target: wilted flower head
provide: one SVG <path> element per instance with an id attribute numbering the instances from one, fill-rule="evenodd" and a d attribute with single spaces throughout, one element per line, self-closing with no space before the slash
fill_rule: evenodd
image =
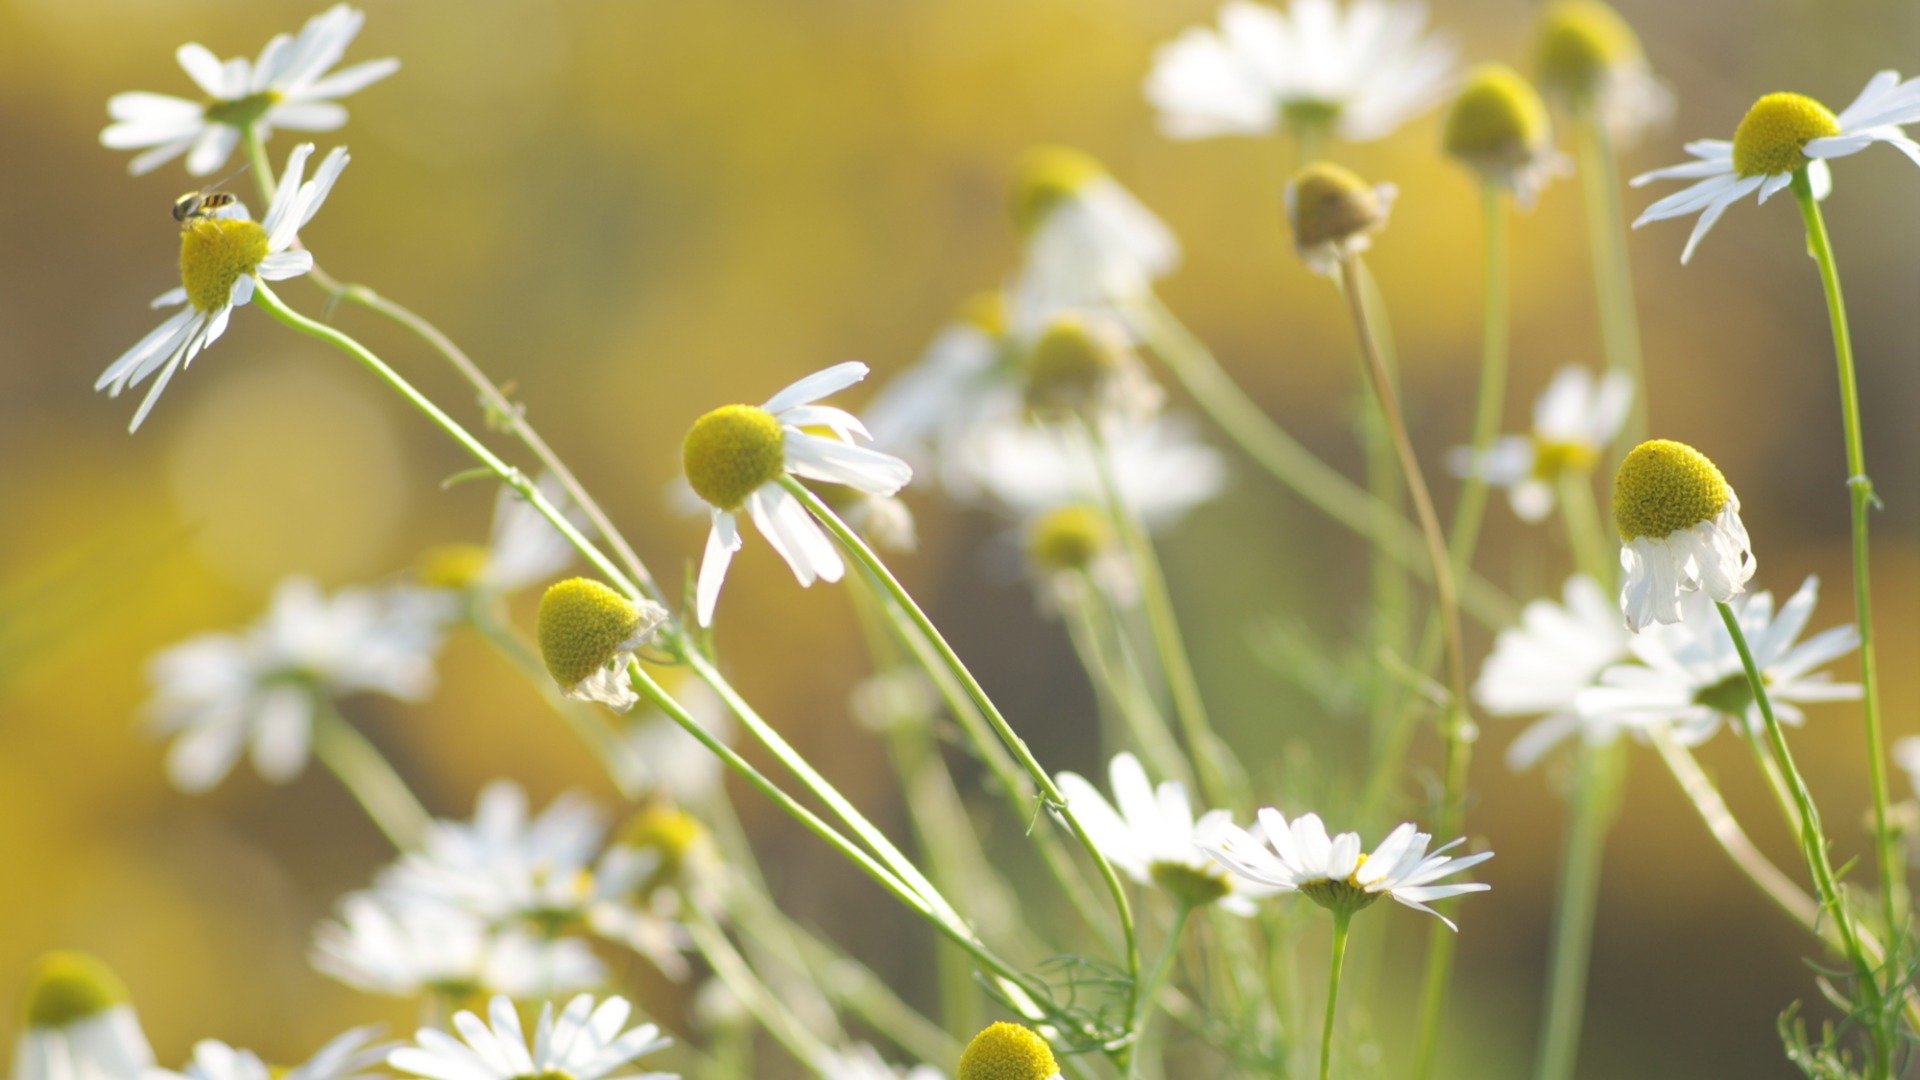
<path id="1" fill-rule="evenodd" d="M 1504 65 L 1484 64 L 1474 69 L 1455 98 L 1447 116 L 1443 145 L 1449 154 L 1475 170 L 1487 181 L 1512 192 L 1520 206 L 1529 208 L 1548 179 L 1567 169 L 1567 161 L 1553 146 L 1550 118 L 1537 92 L 1520 75 Z"/>
<path id="2" fill-rule="evenodd" d="M 15 1046 L 14 1080 L 139 1080 L 154 1064 L 154 1056 L 132 1007 L 126 987 L 110 968 L 94 957 L 78 952 L 53 952 L 41 957 L 34 967 L 25 998 L 25 1027 Z"/>
<path id="3" fill-rule="evenodd" d="M 1672 92 L 1653 75 L 1636 32 L 1616 10 L 1601 0 L 1557 0 L 1544 8 L 1538 23 L 1536 53 L 1538 77 L 1543 92 L 1574 113 L 1589 113 L 1605 125 L 1615 139 L 1632 143 L 1649 128 L 1666 122 L 1673 110 Z"/>
<path id="4" fill-rule="evenodd" d="M 1341 260 L 1370 248 L 1372 234 L 1383 229 L 1398 190 L 1391 184 L 1368 185 L 1348 169 L 1325 162 L 1308 166 L 1291 179 L 1285 191 L 1285 207 L 1298 255 L 1314 273 L 1337 277 Z"/>
<path id="5" fill-rule="evenodd" d="M 1628 628 L 1636 632 L 1653 622 L 1672 623 L 1680 620 L 1679 596 L 1700 589 L 1715 601 L 1727 602 L 1742 591 L 1756 568 L 1746 528 L 1739 515 L 1740 501 L 1715 464 L 1694 448 L 1668 439 L 1641 443 L 1624 459 L 1616 477 L 1613 498 L 1613 518 L 1623 542 L 1622 562 L 1625 572 L 1621 598 Z"/>
<path id="6" fill-rule="evenodd" d="M 632 600 L 599 582 L 584 578 L 571 578 L 551 586 L 541 598 L 536 634 L 546 666 L 558 685 L 571 698 L 600 701 L 622 712 L 639 700 L 627 677 L 627 664 L 668 617 L 663 607 L 646 599 Z"/>

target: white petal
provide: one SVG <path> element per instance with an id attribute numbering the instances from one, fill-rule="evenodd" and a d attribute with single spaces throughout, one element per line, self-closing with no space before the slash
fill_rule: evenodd
<path id="1" fill-rule="evenodd" d="M 761 407 L 777 416 L 785 410 L 797 405 L 806 404 L 828 396 L 861 381 L 870 372 L 867 365 L 857 361 L 847 361 L 804 377 L 777 393 Z"/>
<path id="2" fill-rule="evenodd" d="M 718 596 L 733 555 L 741 546 L 736 516 L 714 508 L 712 512 L 712 522 L 696 588 L 696 608 L 700 625 L 710 627 Z"/>

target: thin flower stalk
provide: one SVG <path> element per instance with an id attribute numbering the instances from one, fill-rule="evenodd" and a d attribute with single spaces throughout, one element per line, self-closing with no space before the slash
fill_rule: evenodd
<path id="1" fill-rule="evenodd" d="M 1858 628 L 1863 709 L 1869 753 L 1869 771 L 1873 796 L 1876 855 L 1884 907 L 1883 917 L 1890 932 L 1901 925 L 1903 881 L 1897 870 L 1895 839 L 1888 820 L 1889 793 L 1884 732 L 1880 715 L 1877 656 L 1872 628 L 1868 543 L 1869 513 L 1877 500 L 1866 470 L 1858 388 L 1851 338 L 1837 265 L 1825 224 L 1805 166 L 1794 172 L 1792 186 L 1803 217 L 1809 246 L 1818 264 L 1832 329 L 1846 443 L 1856 624 Z"/>
<path id="2" fill-rule="evenodd" d="M 1336 1010 L 1349 936 L 1351 911 L 1337 910 L 1333 913 L 1334 927 L 1325 1017 L 1323 1022 L 1319 1066 L 1319 1080 L 1329 1080 Z"/>
<path id="3" fill-rule="evenodd" d="M 1489 179 L 1481 183 L 1483 227 L 1483 313 L 1481 362 L 1470 449 L 1475 460 L 1484 460 L 1499 430 L 1504 403 L 1510 348 L 1508 210 L 1501 186 Z M 1484 470 L 1474 469 L 1463 480 L 1450 535 L 1449 549 L 1455 580 L 1464 578 L 1471 569 L 1490 488 Z"/>
<path id="4" fill-rule="evenodd" d="M 1180 952 L 1182 940 L 1192 909 L 1190 905 L 1176 902 L 1172 921 L 1161 954 L 1146 977 L 1146 982 L 1136 996 L 1130 1027 L 1135 1042 L 1131 1049 L 1126 1076 L 1131 1080 L 1141 1076 L 1141 1063 L 1147 1056 L 1142 1050 L 1158 998 Z"/>
<path id="5" fill-rule="evenodd" d="M 1577 166 L 1580 175 L 1603 350 L 1609 370 L 1622 371 L 1632 378 L 1635 390 L 1631 410 L 1615 441 L 1616 459 L 1647 438 L 1649 421 L 1643 356 L 1626 239 L 1627 229 L 1621 199 L 1621 187 L 1611 134 L 1592 107 L 1582 106 L 1571 116 Z"/>
<path id="6" fill-rule="evenodd" d="M 1625 769 L 1625 743 L 1617 739 L 1607 742 L 1582 741 L 1577 751 L 1577 773 L 1557 885 L 1551 935 L 1550 961 L 1542 1033 L 1535 1070 L 1536 1080 L 1569 1080 L 1573 1077 L 1582 1025 L 1605 842 L 1616 815 Z"/>
<path id="7" fill-rule="evenodd" d="M 760 1026 L 797 1060 L 806 1063 L 827 1061 L 831 1053 L 830 1047 L 816 1035 L 787 1008 L 779 994 L 773 993 L 711 915 L 695 903 L 686 907 L 686 927 L 696 947 L 711 965 L 714 975 L 754 1018 Z"/>
<path id="8" fill-rule="evenodd" d="M 1062 605 L 1070 640 L 1096 691 L 1126 727 L 1128 735 L 1147 759 L 1153 761 L 1170 779 L 1191 782 L 1189 764 L 1147 687 L 1140 660 L 1130 644 L 1118 614 L 1089 579 L 1077 595 Z M 1117 745 L 1103 748 L 1109 756 L 1121 748 Z"/>
<path id="9" fill-rule="evenodd" d="M 340 780 L 396 849 L 404 852 L 415 847 L 432 818 L 398 773 L 371 742 L 338 713 L 330 700 L 322 694 L 316 697 L 312 739 L 315 756 Z"/>

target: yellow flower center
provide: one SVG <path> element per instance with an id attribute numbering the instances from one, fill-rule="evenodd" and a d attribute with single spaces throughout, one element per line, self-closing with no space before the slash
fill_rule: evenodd
<path id="1" fill-rule="evenodd" d="M 77 952 L 54 952 L 41 957 L 34 970 L 27 994 L 27 1023 L 30 1028 L 58 1029 L 100 1014 L 129 1000 L 125 986 L 104 963 L 88 955 Z"/>
<path id="2" fill-rule="evenodd" d="M 206 119 L 244 130 L 260 120 L 275 105 L 281 102 L 282 97 L 278 91 L 269 90 L 232 100 L 216 100 L 205 103 L 204 110 Z"/>
<path id="3" fill-rule="evenodd" d="M 761 407 L 745 405 L 730 405 L 711 411 L 696 421 L 683 443 L 683 468 L 693 490 L 707 503 L 727 512 L 738 511 L 750 494 L 765 484 L 777 482 L 784 472 L 784 430 L 778 419 Z"/>
<path id="4" fill-rule="evenodd" d="M 1598 464 L 1599 454 L 1597 448 L 1581 443 L 1548 441 L 1535 437 L 1533 441 L 1534 463 L 1531 474 L 1534 479 L 1551 482 L 1566 473 L 1587 473 Z"/>
<path id="5" fill-rule="evenodd" d="M 432 547 L 422 555 L 417 570 L 419 583 L 430 588 L 453 590 L 463 590 L 473 587 L 484 571 L 489 559 L 488 549 L 475 544 L 449 544 Z"/>
<path id="6" fill-rule="evenodd" d="M 183 286 L 193 307 L 202 313 L 210 313 L 228 305 L 233 287 L 242 275 L 253 273 L 269 253 L 268 235 L 258 223 L 246 220 L 194 218 L 182 230 L 180 265 Z"/>
<path id="7" fill-rule="evenodd" d="M 1640 444 L 1624 459 L 1614 482 L 1613 509 L 1615 523 L 1624 541 L 1644 536 L 1660 539 L 1715 518 L 1734 495 L 1720 470 L 1700 452 L 1685 444 L 1668 440 L 1654 440 Z"/>
<path id="8" fill-rule="evenodd" d="M 620 839 L 625 846 L 657 852 L 661 859 L 659 869 L 643 886 L 644 892 L 678 877 L 689 853 L 706 838 L 706 831 L 699 821 L 686 812 L 670 806 L 655 804 L 642 808 L 623 827 Z"/>
<path id="9" fill-rule="evenodd" d="M 1809 161 L 1802 150 L 1811 139 L 1840 135 L 1841 130 L 1835 115 L 1814 99 L 1793 93 L 1773 93 L 1760 98 L 1743 118 L 1734 136 L 1733 161 L 1737 173 L 1744 177 L 1785 174 L 1795 171 Z"/>
<path id="10" fill-rule="evenodd" d="M 1028 550 L 1033 561 L 1043 569 L 1051 571 L 1083 571 L 1114 542 L 1111 529 L 1106 517 L 1090 506 L 1070 505 L 1052 510 L 1035 520 L 1029 529 Z"/>
<path id="11" fill-rule="evenodd" d="M 961 320 L 967 322 L 991 337 L 998 338 L 1005 336 L 1007 327 L 1006 305 L 1004 295 L 998 291 L 989 290 L 977 293 L 970 297 L 962 304 L 959 314 Z"/>
<path id="12" fill-rule="evenodd" d="M 1033 1031 L 1017 1024 L 998 1022 L 981 1031 L 967 1046 L 956 1068 L 956 1080 L 1047 1080 L 1058 1075 L 1060 1069 L 1046 1041 Z"/>
<path id="13" fill-rule="evenodd" d="M 1289 207 L 1296 245 L 1303 249 L 1343 241 L 1350 237 L 1377 229 L 1384 221 L 1384 209 L 1378 191 L 1353 172 L 1338 165 L 1323 162 L 1309 166 L 1296 175 L 1289 185 Z"/>
<path id="14" fill-rule="evenodd" d="M 1105 170 L 1096 159 L 1080 151 L 1063 147 L 1042 147 L 1030 151 L 1017 163 L 1010 193 L 1010 208 L 1015 225 L 1020 235 L 1029 236 L 1042 224 L 1050 212 L 1063 201 L 1073 196 L 1088 184 L 1105 176 Z"/>
<path id="15" fill-rule="evenodd" d="M 641 610 L 624 596 L 598 581 L 576 577 L 552 585 L 543 596 L 537 618 L 537 638 L 548 670 L 561 687 L 571 690 L 625 651 L 630 651 L 646 620 Z"/>
<path id="16" fill-rule="evenodd" d="M 1467 83 L 1455 99 L 1446 121 L 1443 143 L 1446 152 L 1481 170 L 1510 170 L 1527 164 L 1551 142 L 1551 123 L 1544 104 L 1532 86 L 1511 68 L 1497 64 L 1483 64 L 1472 71 Z"/>
<path id="17" fill-rule="evenodd" d="M 1204 907 L 1227 896 L 1232 889 L 1228 878 L 1204 869 L 1178 863 L 1156 862 L 1148 867 L 1150 878 L 1181 905 L 1192 908 Z"/>
<path id="18" fill-rule="evenodd" d="M 1038 412 L 1072 411 L 1097 405 L 1105 390 L 1120 373 L 1126 346 L 1106 323 L 1089 321 L 1075 316 L 1056 317 L 1032 348 L 1027 360 L 1026 404 Z"/>
<path id="19" fill-rule="evenodd" d="M 1564 0 L 1549 7 L 1541 19 L 1537 52 L 1540 79 L 1544 87 L 1571 100 L 1585 100 L 1600 92 L 1610 71 L 1642 64 L 1642 48 L 1631 26 L 1611 7 L 1600 0 Z"/>

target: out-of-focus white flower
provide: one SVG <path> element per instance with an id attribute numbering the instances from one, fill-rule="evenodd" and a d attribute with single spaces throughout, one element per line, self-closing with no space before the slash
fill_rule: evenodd
<path id="1" fill-rule="evenodd" d="M 308 578 L 289 578 L 276 589 L 269 611 L 260 623 L 237 634 L 207 634 L 156 655 L 148 671 L 156 693 L 149 706 L 157 731 L 176 736 L 166 764 L 174 786 L 189 792 L 205 791 L 226 776 L 243 748 L 249 749 L 254 766 L 269 782 L 282 783 L 299 774 L 306 764 L 316 703 L 368 691 L 408 701 L 422 700 L 434 686 L 434 661 L 446 615 L 444 599 L 427 591 L 408 588 L 342 590 L 328 597 Z"/>
<path id="2" fill-rule="evenodd" d="M 1575 112 L 1591 112 L 1604 124 L 1615 140 L 1632 145 L 1650 128 L 1666 123 L 1674 108 L 1672 91 L 1653 74 L 1635 31 L 1614 9 L 1601 0 L 1560 0 L 1545 7 L 1540 19 L 1536 53 L 1540 84 L 1547 94 Z"/>
<path id="3" fill-rule="evenodd" d="M 1030 517 L 1062 505 L 1102 502 L 1100 476 L 1092 447 L 1080 433 L 1004 422 L 981 431 L 961 449 L 964 468 L 981 488 L 1018 517 Z M 1137 424 L 1117 425 L 1102 434 L 1121 499 L 1151 528 L 1171 527 L 1198 506 L 1214 498 L 1225 484 L 1226 466 L 1218 452 L 1197 440 L 1187 423 L 1175 417 L 1157 417 Z"/>
<path id="4" fill-rule="evenodd" d="M 1571 169 L 1571 162 L 1554 147 L 1549 112 L 1537 92 L 1517 72 L 1501 64 L 1484 64 L 1474 69 L 1452 102 L 1446 121 L 1442 144 L 1448 153 L 1480 174 L 1483 180 L 1512 193 L 1518 206 L 1529 209 L 1548 180 Z"/>
<path id="5" fill-rule="evenodd" d="M 859 419 L 842 409 L 814 403 L 863 379 L 870 369 L 860 362 L 846 362 L 813 374 L 790 385 L 759 406 L 730 405 L 705 414 L 691 427 L 683 446 L 684 472 L 694 491 L 710 506 L 712 524 L 695 592 L 700 625 L 709 625 L 733 554 L 741 547 L 738 516 L 746 512 L 805 587 L 817 580 L 839 581 L 845 568 L 833 541 L 780 481 L 786 475 L 851 486 L 870 494 L 891 496 L 911 479 L 912 469 L 900 459 L 854 445 L 855 437 L 871 438 Z M 807 427 L 829 428 L 836 438 L 808 434 Z"/>
<path id="6" fill-rule="evenodd" d="M 1450 41 L 1427 33 L 1425 5 L 1395 0 L 1358 0 L 1343 9 L 1333 0 L 1293 0 L 1287 13 L 1249 0 L 1229 0 L 1219 11 L 1219 29 L 1195 26 L 1159 48 L 1145 86 L 1146 97 L 1158 109 L 1161 129 L 1172 138 L 1190 139 L 1229 135 L 1261 135 L 1281 131 L 1311 139 L 1330 132 L 1352 142 L 1382 138 L 1438 101 L 1454 75 L 1456 50 Z"/>
<path id="7" fill-rule="evenodd" d="M 416 1044 L 391 1051 L 387 1061 L 394 1069 L 435 1080 L 524 1080 L 528 1077 L 567 1077 L 574 1080 L 679 1080 L 675 1074 L 622 1072 L 621 1068 L 636 1058 L 670 1045 L 653 1023 L 624 1030 L 632 1007 L 623 997 L 610 996 L 596 1008 L 592 996 L 583 994 L 572 999 L 556 1019 L 551 1002 L 544 1005 L 530 1047 L 511 999 L 498 995 L 491 1000 L 487 1023 L 471 1012 L 458 1012 L 452 1020 L 460 1039 L 433 1027 L 416 1032 Z"/>
<path id="8" fill-rule="evenodd" d="M 1328 162 L 1318 162 L 1304 168 L 1289 181 L 1284 191 L 1284 206 L 1296 253 L 1313 273 L 1337 279 L 1343 259 L 1370 249 L 1372 236 L 1384 228 L 1397 194 L 1397 186 L 1385 183 L 1370 186 L 1352 171 Z"/>
<path id="9" fill-rule="evenodd" d="M 25 1027 L 16 1044 L 13 1080 L 144 1080 L 156 1073 L 153 1053 L 133 1009 L 124 984 L 106 965 L 91 956 L 74 952 L 55 952 L 42 957 L 35 966 L 26 994 Z"/>
<path id="10" fill-rule="evenodd" d="M 1585 476 L 1597 465 L 1628 414 L 1634 390 L 1630 375 L 1613 370 L 1596 379 L 1582 365 L 1565 365 L 1535 402 L 1531 435 L 1499 437 L 1477 463 L 1470 447 L 1455 447 L 1447 462 L 1456 475 L 1476 473 L 1491 486 L 1506 488 L 1515 514 L 1529 522 L 1542 521 L 1557 505 L 1556 487 L 1563 475 Z"/>
<path id="11" fill-rule="evenodd" d="M 527 499 L 510 485 L 502 485 L 496 499 L 489 541 L 485 547 L 468 544 L 450 544 L 431 549 L 422 559 L 418 576 L 423 586 L 478 594 L 483 597 L 498 597 L 550 578 L 568 566 L 576 555 L 571 542 Z M 550 503 L 565 510 L 570 500 L 556 476 L 544 472 L 535 483 L 536 492 Z"/>
<path id="12" fill-rule="evenodd" d="M 188 172 L 201 177 L 220 169 L 251 126 L 265 139 L 275 127 L 305 131 L 331 131 L 345 125 L 348 111 L 336 101 L 398 70 L 398 59 L 370 60 L 328 75 L 364 24 L 364 13 L 342 2 L 309 20 L 298 35 L 276 34 L 253 63 L 241 57 L 223 62 L 201 44 L 186 44 L 177 51 L 177 60 L 205 97 L 193 100 L 146 92 L 122 93 L 111 98 L 107 107 L 114 122 L 101 132 L 101 144 L 112 149 L 147 149 L 131 161 L 130 171 L 141 175 L 185 153 Z"/>
<path id="13" fill-rule="evenodd" d="M 95 390 L 106 389 L 111 397 L 159 373 L 128 428 L 136 431 L 175 374 L 224 334 L 234 308 L 249 303 L 261 282 L 284 280 L 309 273 L 314 263 L 311 253 L 296 246 L 299 230 L 311 220 L 349 160 L 345 149 L 337 146 L 323 159 L 312 180 L 302 183 L 306 161 L 315 147 L 301 143 L 292 152 L 263 222 L 250 221 L 245 205 L 237 201 L 211 211 L 190 215 L 183 222 L 179 263 L 182 285 L 154 299 L 152 308 L 186 305 L 111 364 L 95 383 Z"/>
<path id="14" fill-rule="evenodd" d="M 1543 599 L 1526 604 L 1519 625 L 1501 630 L 1473 688 L 1474 699 L 1493 716 L 1547 715 L 1515 738 L 1507 753 L 1507 765 L 1516 770 L 1528 768 L 1556 745 L 1578 731 L 1592 740 L 1611 736 L 1607 725 L 1582 725 L 1576 705 L 1580 693 L 1594 686 L 1603 670 L 1628 658 L 1628 635 L 1620 621 L 1617 607 L 1593 579 L 1577 574 L 1565 582 L 1562 605 Z"/>
<path id="15" fill-rule="evenodd" d="M 1014 352 L 1009 346 L 1005 298 L 994 291 L 972 298 L 956 319 L 941 329 L 915 364 L 886 382 L 863 413 L 876 447 L 910 461 L 917 472 L 932 473 L 956 497 L 971 498 L 976 492 L 971 475 L 957 464 L 963 459 L 956 449 L 981 428 L 1017 415 L 1021 407 L 1020 377 Z"/>
<path id="16" fill-rule="evenodd" d="M 354 893 L 341 900 L 338 917 L 317 927 L 311 959 L 317 969 L 365 992 L 406 997 L 432 992 L 454 998 L 474 993 L 502 993 L 517 998 L 562 994 L 600 985 L 606 980 L 606 968 L 581 939 L 538 937 L 516 927 L 491 928 L 472 912 L 418 896 L 384 891 Z"/>
<path id="17" fill-rule="evenodd" d="M 190 1080 L 371 1080 L 380 1074 L 369 1072 L 369 1068 L 383 1061 L 390 1047 L 372 1043 L 379 1028 L 368 1026 L 351 1030 L 335 1038 L 304 1063 L 285 1070 L 272 1070 L 252 1051 L 233 1047 L 219 1040 L 205 1039 L 195 1044 L 192 1059 L 179 1074 Z"/>
<path id="18" fill-rule="evenodd" d="M 1740 501 L 1715 464 L 1694 448 L 1668 439 L 1641 443 L 1623 461 L 1615 479 L 1612 516 L 1623 542 L 1621 558 L 1625 572 L 1620 599 L 1628 628 L 1636 632 L 1653 623 L 1672 623 L 1681 620 L 1680 596 L 1697 590 L 1722 603 L 1741 593 L 1757 567 L 1748 533 L 1739 515 Z"/>
<path id="19" fill-rule="evenodd" d="M 657 713 L 629 716 L 618 739 L 618 767 L 631 787 L 684 806 L 701 807 L 719 787 L 725 771 L 720 758 L 671 718 Z M 668 688 L 677 702 L 707 731 L 723 742 L 729 742 L 735 729 L 732 714 L 709 686 L 697 679 L 686 679 Z"/>
<path id="20" fill-rule="evenodd" d="M 872 1046 L 861 1042 L 841 1052 L 831 1053 L 825 1061 L 817 1063 L 816 1070 L 820 1075 L 838 1080 L 945 1080 L 944 1074 L 932 1066 L 922 1065 L 909 1068 L 897 1068 L 888 1064 Z"/>
<path id="21" fill-rule="evenodd" d="M 1686 179 L 1698 182 L 1649 206 L 1634 223 L 1635 228 L 1650 222 L 1699 213 L 1699 219 L 1682 253 L 1683 264 L 1723 213 L 1740 199 L 1757 192 L 1760 203 L 1789 186 L 1798 171 L 1805 168 L 1814 197 L 1823 200 L 1832 188 L 1829 160 L 1855 154 L 1877 143 L 1887 143 L 1920 165 L 1920 144 L 1906 136 L 1900 125 L 1920 121 L 1920 78 L 1901 81 L 1896 71 L 1886 70 L 1875 74 L 1857 98 L 1837 116 L 1812 98 L 1792 93 L 1771 93 L 1759 99 L 1742 120 L 1732 140 L 1703 139 L 1684 146 L 1696 160 L 1634 176 L 1630 184 L 1637 187 L 1659 179 Z"/>
<path id="22" fill-rule="evenodd" d="M 1062 312 L 1122 308 L 1147 296 L 1156 280 L 1174 271 L 1180 260 L 1180 248 L 1170 229 L 1105 171 L 1100 163 L 1080 151 L 1059 147 L 1032 150 L 1018 165 L 1011 193 L 1013 219 L 1024 244 L 1023 264 L 1011 287 L 1011 331 L 1017 336 L 1034 341 L 1052 318 Z"/>

